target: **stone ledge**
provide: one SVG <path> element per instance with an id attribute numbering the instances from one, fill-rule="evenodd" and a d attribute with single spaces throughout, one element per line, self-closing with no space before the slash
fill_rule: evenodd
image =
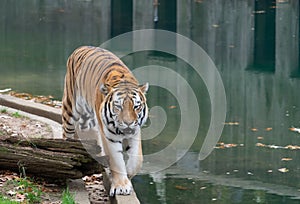
<path id="1" fill-rule="evenodd" d="M 0 105 L 6 106 L 12 108 L 19 110 L 36 115 L 50 119 L 57 122 L 61 124 L 62 121 L 61 116 L 61 109 L 54 108 L 49 106 L 33 102 L 33 101 L 26 100 L 14 97 L 13 96 L 0 94 Z"/>
<path id="2" fill-rule="evenodd" d="M 84 181 L 81 179 L 78 179 L 74 180 L 69 180 L 68 182 L 69 190 L 74 196 L 75 202 L 78 204 L 86 204 L 90 202 L 89 199 L 88 192 L 86 191 Z"/>
<path id="3" fill-rule="evenodd" d="M 115 198 L 113 200 L 112 204 L 130 204 L 128 203 L 133 204 L 140 204 L 140 203 L 134 191 L 131 195 L 123 196 L 124 195 L 119 195 L 115 196 Z"/>
<path id="4" fill-rule="evenodd" d="M 131 195 L 117 195 L 110 199 L 112 204 L 140 204 L 140 202 L 137 197 L 135 192 L 133 191 Z M 104 186 L 107 192 L 109 193 L 110 189 L 110 183 L 111 183 L 109 179 L 110 175 L 110 171 L 106 168 L 105 167 L 105 172 L 103 174 L 103 180 Z"/>

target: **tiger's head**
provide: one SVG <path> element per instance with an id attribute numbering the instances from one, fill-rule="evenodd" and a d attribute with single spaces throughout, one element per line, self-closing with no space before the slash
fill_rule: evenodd
<path id="1" fill-rule="evenodd" d="M 107 87 L 105 84 L 100 87 L 101 92 L 105 95 L 105 97 L 101 112 L 103 122 L 110 133 L 114 134 L 122 135 L 134 135 L 139 129 L 146 121 L 148 116 L 148 107 L 147 107 L 145 94 L 147 91 L 149 86 L 148 83 L 138 86 L 130 84 L 125 84 L 114 87 Z"/>

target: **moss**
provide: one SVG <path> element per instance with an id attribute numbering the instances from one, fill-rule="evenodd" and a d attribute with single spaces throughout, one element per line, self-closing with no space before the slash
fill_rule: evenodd
<path id="1" fill-rule="evenodd" d="M 0 147 L 0 151 L 1 153 L 5 153 L 8 152 L 8 149 L 4 147 Z"/>
<path id="2" fill-rule="evenodd" d="M 4 108 L 0 110 L 0 113 L 7 113 L 7 109 L 5 108 Z"/>

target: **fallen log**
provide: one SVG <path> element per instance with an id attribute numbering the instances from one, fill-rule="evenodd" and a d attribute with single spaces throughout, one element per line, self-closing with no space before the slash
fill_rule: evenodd
<path id="1" fill-rule="evenodd" d="M 71 178 L 71 179 L 82 178 L 83 176 L 101 172 L 103 170 L 102 166 L 107 166 L 107 157 L 97 157 L 96 155 L 101 152 L 100 147 L 96 145 L 96 141 L 90 140 L 85 141 L 56 139 L 43 139 L 15 137 L 2 135 L 0 138 L 0 169 L 15 171 L 20 171 L 20 173 L 26 173 L 27 175 L 41 177 L 53 180 L 57 180 Z"/>

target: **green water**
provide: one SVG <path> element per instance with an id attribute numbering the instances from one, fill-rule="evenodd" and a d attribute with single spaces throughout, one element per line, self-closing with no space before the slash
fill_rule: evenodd
<path id="1" fill-rule="evenodd" d="M 134 178 L 134 186 L 141 203 L 299 203 L 300 193 L 300 151 L 287 148 L 300 146 L 300 134 L 288 129 L 292 127 L 300 127 L 300 88 L 299 1 L 289 1 L 277 4 L 272 1 L 252 1 L 244 0 L 222 1 L 217 0 L 205 1 L 171 1 L 161 0 L 158 9 L 158 23 L 153 23 L 153 2 L 104 0 L 99 1 L 43 0 L 29 0 L 25 1 L 7 0 L 1 2 L 0 15 L 0 89 L 11 88 L 19 92 L 27 92 L 39 95 L 52 95 L 59 100 L 62 95 L 66 60 L 70 53 L 79 45 L 92 45 L 97 46 L 117 35 L 133 30 L 149 28 L 166 29 L 183 35 L 191 39 L 204 49 L 213 61 L 217 68 L 223 81 L 226 94 L 227 106 L 226 124 L 219 141 L 235 147 L 215 149 L 206 159 L 199 161 L 198 156 L 209 127 L 211 115 L 211 103 L 208 91 L 203 79 L 183 60 L 165 53 L 149 51 L 138 52 L 122 58 L 132 70 L 141 66 L 154 65 L 168 67 L 184 78 L 191 87 L 198 101 L 200 116 L 199 130 L 195 140 L 186 154 L 181 156 L 183 149 L 174 149 L 174 154 L 180 159 L 169 168 L 156 173 L 142 174 Z M 143 140 L 143 151 L 146 156 L 164 149 L 175 139 L 181 123 L 181 108 L 178 99 L 166 89 L 156 86 L 151 86 L 147 95 L 149 107 L 161 106 L 168 119 L 163 130 L 152 138 Z M 160 79 L 159 73 L 156 77 L 178 90 L 182 88 L 173 79 L 166 77 Z M 159 116 L 153 112 L 147 125 L 151 127 Z M 180 92 L 188 105 L 192 99 Z M 130 49 L 135 46 L 121 42 Z M 192 130 L 186 129 L 186 135 L 192 134 Z M 173 40 L 174 49 L 180 49 Z M 257 146 L 257 143 L 274 146 Z M 161 164 L 165 158 L 157 158 Z"/>

